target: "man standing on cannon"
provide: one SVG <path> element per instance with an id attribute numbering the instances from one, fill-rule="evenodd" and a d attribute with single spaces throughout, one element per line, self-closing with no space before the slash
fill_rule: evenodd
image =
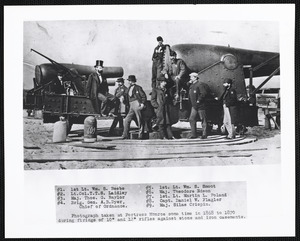
<path id="1" fill-rule="evenodd" d="M 163 44 L 163 38 L 160 36 L 158 36 L 157 39 L 158 44 L 154 49 L 154 51 L 152 57 L 152 88 L 155 88 L 159 86 L 159 85 L 157 82 L 157 80 L 161 74 L 161 72 L 163 69 L 163 60 L 164 54 L 166 47 L 167 46 Z"/>
<path id="2" fill-rule="evenodd" d="M 166 79 L 171 79 L 175 85 L 176 90 L 175 93 L 174 98 L 177 103 L 179 100 L 179 93 L 184 84 L 188 81 L 188 69 L 185 62 L 181 59 L 177 59 L 177 54 L 174 50 L 170 52 L 171 65 L 170 67 L 166 66 L 162 71 Z"/>
<path id="3" fill-rule="evenodd" d="M 103 61 L 101 60 L 96 60 L 96 65 L 94 66 L 95 70 L 95 72 L 91 74 L 90 75 L 87 82 L 87 88 L 86 93 L 88 97 L 92 100 L 94 107 L 98 112 L 99 110 L 99 100 L 101 103 L 101 112 L 100 112 L 102 116 L 110 116 L 117 117 L 120 102 L 118 98 L 111 94 L 109 92 L 107 80 L 103 75 Z"/>

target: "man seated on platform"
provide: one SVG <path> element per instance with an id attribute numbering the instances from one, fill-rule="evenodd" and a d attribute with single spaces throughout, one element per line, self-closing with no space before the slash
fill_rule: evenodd
<path id="1" fill-rule="evenodd" d="M 92 100 L 94 107 L 98 112 L 99 110 L 99 102 L 101 102 L 101 110 L 100 112 L 102 116 L 110 116 L 117 117 L 120 102 L 118 98 L 117 98 L 113 95 L 109 93 L 108 84 L 106 79 L 103 75 L 103 62 L 102 60 L 98 60 L 97 59 L 95 67 L 94 65 L 95 71 L 95 72 L 91 74 L 90 75 L 87 82 L 87 86 L 86 93 L 88 97 Z"/>
<path id="2" fill-rule="evenodd" d="M 58 77 L 53 80 L 52 81 L 49 86 L 49 91 L 50 93 L 59 94 L 66 94 L 66 90 L 64 84 L 64 73 L 62 71 L 58 71 L 57 76 Z"/>

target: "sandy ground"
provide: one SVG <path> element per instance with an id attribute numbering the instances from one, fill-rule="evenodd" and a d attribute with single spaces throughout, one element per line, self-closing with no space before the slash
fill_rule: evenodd
<path id="1" fill-rule="evenodd" d="M 251 157 L 237 157 L 233 158 L 227 157 L 213 156 L 209 158 L 197 158 L 187 155 L 186 157 L 183 155 L 169 159 L 153 160 L 142 160 L 102 161 L 95 160 L 77 161 L 73 161 L 69 160 L 65 161 L 60 160 L 43 162 L 44 161 L 30 162 L 24 162 L 24 170 L 75 169 L 106 168 L 111 168 L 150 167 L 190 166 L 223 165 L 245 165 L 268 164 L 279 164 L 281 151 L 280 146 L 280 131 L 273 128 L 271 131 L 264 128 L 264 121 L 262 113 L 259 113 L 260 117 L 260 126 L 249 128 L 245 138 L 256 138 L 257 141 L 247 144 L 232 146 L 210 146 L 202 148 L 203 152 L 213 153 L 222 151 L 224 153 L 234 150 L 244 153 L 251 153 Z M 114 150 L 98 150 L 72 146 L 67 144 L 52 144 L 53 124 L 43 124 L 42 119 L 27 118 L 27 113 L 24 111 L 24 148 L 24 159 L 30 159 L 37 155 L 60 155 L 74 153 L 81 155 L 88 152 L 102 153 L 114 156 Z M 138 152 L 149 153 L 149 157 L 152 151 L 159 153 L 159 148 L 152 149 L 145 147 L 137 147 L 132 139 L 132 145 L 127 145 L 120 147 L 124 152 Z M 112 120 L 98 120 L 98 127 L 109 127 Z M 183 128 L 189 128 L 189 123 L 183 123 L 175 125 Z M 78 130 L 83 129 L 83 125 L 73 125 L 72 130 Z M 190 147 L 186 147 L 184 151 L 189 152 Z"/>

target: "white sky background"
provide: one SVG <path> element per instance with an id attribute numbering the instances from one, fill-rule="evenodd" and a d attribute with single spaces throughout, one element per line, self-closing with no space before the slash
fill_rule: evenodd
<path id="1" fill-rule="evenodd" d="M 34 74 L 34 66 L 43 63 L 47 63 L 49 61 L 29 50 L 32 48 L 55 60 L 55 61 L 65 63 L 73 63 L 94 66 L 95 60 L 100 59 L 104 60 L 104 65 L 109 66 L 121 66 L 124 70 L 124 78 L 131 74 L 135 74 L 139 82 L 145 89 L 150 89 L 151 83 L 151 69 L 152 63 L 151 59 L 154 47 L 157 45 L 156 37 L 160 35 L 164 38 L 164 42 L 171 45 L 186 43 L 192 43 L 218 45 L 225 46 L 230 45 L 231 47 L 274 52 L 279 52 L 279 26 L 278 22 L 272 21 L 218 21 L 214 20 L 204 21 L 170 20 L 138 20 L 73 20 L 68 21 L 30 21 L 24 22 L 24 88 L 28 89 L 33 87 L 32 79 Z"/>

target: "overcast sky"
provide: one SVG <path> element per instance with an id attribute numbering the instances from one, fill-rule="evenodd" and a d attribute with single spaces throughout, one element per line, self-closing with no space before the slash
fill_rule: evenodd
<path id="1" fill-rule="evenodd" d="M 231 47 L 274 52 L 279 52 L 279 27 L 278 22 L 254 21 L 165 21 L 103 20 L 92 21 L 90 20 L 83 21 L 36 21 L 24 22 L 24 89 L 32 88 L 32 80 L 34 73 L 34 66 L 43 63 L 47 63 L 47 60 L 30 51 L 31 47 L 36 50 L 59 62 L 68 63 L 73 63 L 93 66 L 98 58 L 104 61 L 104 65 L 109 66 L 120 66 L 124 68 L 124 78 L 131 74 L 136 75 L 139 83 L 146 89 L 150 89 L 151 81 L 151 67 L 152 63 L 151 59 L 154 47 L 157 45 L 156 37 L 160 35 L 164 38 L 164 43 L 172 45 L 184 43 L 193 43 L 217 45 L 225 46 L 230 45 Z"/>

